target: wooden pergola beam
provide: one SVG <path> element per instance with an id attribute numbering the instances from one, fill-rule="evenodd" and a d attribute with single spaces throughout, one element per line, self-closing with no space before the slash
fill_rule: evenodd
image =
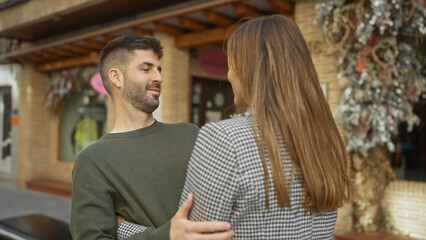
<path id="1" fill-rule="evenodd" d="M 77 45 L 73 44 L 71 46 L 71 50 L 74 52 L 82 54 L 86 54 L 91 52 L 91 50 L 82 46 Z"/>
<path id="2" fill-rule="evenodd" d="M 220 43 L 227 39 L 241 24 L 236 24 L 231 27 L 226 27 L 211 29 L 203 31 L 193 33 L 189 33 L 180 35 L 175 38 L 175 44 L 177 47 L 186 48 L 194 47 L 202 45 L 209 44 Z"/>
<path id="3" fill-rule="evenodd" d="M 59 61 L 52 62 L 40 64 L 36 66 L 36 70 L 42 72 L 48 72 L 57 70 L 70 68 L 80 66 L 90 65 L 98 63 L 99 57 L 99 53 L 95 52 L 91 52 L 90 54 L 83 56 L 67 59 Z"/>
<path id="4" fill-rule="evenodd" d="M 237 15 L 243 17 L 254 17 L 259 15 L 263 13 L 260 10 L 242 3 L 234 3 L 233 6 Z"/>
<path id="5" fill-rule="evenodd" d="M 161 32 L 169 34 L 173 36 L 177 36 L 183 34 L 183 31 L 179 28 L 170 24 L 161 22 L 156 22 L 154 24 L 158 32 Z"/>
<path id="6" fill-rule="evenodd" d="M 183 16 L 178 17 L 178 18 L 181 23 L 183 28 L 188 29 L 194 31 L 201 31 L 206 29 L 207 27 L 205 24 L 200 21 L 196 20 L 195 19 Z"/>
<path id="7" fill-rule="evenodd" d="M 42 52 L 43 57 L 47 59 L 48 60 L 52 60 L 60 58 L 60 56 L 51 52 L 45 51 Z"/>
<path id="8" fill-rule="evenodd" d="M 242 0 L 200 0 L 198 1 L 191 1 L 180 4 L 186 7 L 178 8 L 172 5 L 171 7 L 162 9 L 158 14 L 152 14 L 152 12 L 147 12 L 146 14 L 142 14 L 137 18 L 133 20 L 122 23 L 112 25 L 108 27 L 104 27 L 100 29 L 96 27 L 85 29 L 85 31 L 72 37 L 65 38 L 54 42 L 40 42 L 36 43 L 30 47 L 17 50 L 0 56 L 3 59 L 15 58 L 38 51 L 54 47 L 53 48 L 74 43 L 82 40 L 101 36 L 106 37 L 106 40 L 113 40 L 109 38 L 113 33 L 136 26 L 139 26 L 148 23 L 156 22 L 173 17 L 188 14 L 194 12 L 216 7 L 241 1 Z"/>
<path id="9" fill-rule="evenodd" d="M 19 57 L 15 60 L 16 59 L 12 59 L 14 60 L 21 63 L 32 63 L 31 59 L 30 59 L 26 57 Z"/>
<path id="10" fill-rule="evenodd" d="M 169 34 L 173 36 L 175 36 L 183 34 L 183 31 L 178 27 L 167 23 L 161 22 L 155 22 L 154 24 L 158 32 L 161 32 Z"/>
<path id="11" fill-rule="evenodd" d="M 220 26 L 229 26 L 233 24 L 234 22 L 232 18 L 224 14 L 210 10 L 206 10 L 204 11 L 203 11 L 205 16 L 206 16 L 207 21 L 213 24 Z"/>
<path id="12" fill-rule="evenodd" d="M 102 43 L 97 41 L 90 40 L 86 40 L 85 43 L 88 48 L 96 50 L 101 50 L 103 49 L 105 44 Z"/>
<path id="13" fill-rule="evenodd" d="M 294 10 L 292 4 L 289 0 L 268 0 L 268 2 L 270 9 L 274 10 L 280 13 L 287 14 L 293 14 Z"/>
<path id="14" fill-rule="evenodd" d="M 148 35 L 152 36 L 153 35 L 153 31 L 137 27 L 133 27 L 132 30 L 135 34 L 140 35 Z"/>
<path id="15" fill-rule="evenodd" d="M 72 52 L 62 48 L 56 48 L 53 50 L 55 50 L 57 54 L 62 56 L 69 57 L 74 56 L 76 55 Z"/>
<path id="16" fill-rule="evenodd" d="M 108 42 L 115 39 L 116 38 L 118 37 L 116 36 L 114 36 L 109 34 L 105 34 L 101 36 L 107 41 L 105 42 Z"/>
<path id="17" fill-rule="evenodd" d="M 30 60 L 37 63 L 40 62 L 42 62 L 46 60 L 41 56 L 37 54 L 31 54 L 29 57 Z"/>

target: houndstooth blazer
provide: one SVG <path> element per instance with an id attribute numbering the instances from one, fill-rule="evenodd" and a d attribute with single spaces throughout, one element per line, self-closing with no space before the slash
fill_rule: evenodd
<path id="1" fill-rule="evenodd" d="M 271 172 L 268 165 L 269 179 L 270 212 L 265 207 L 264 179 L 262 163 L 252 131 L 250 118 L 248 113 L 229 119 L 214 123 L 209 123 L 201 128 L 188 166 L 187 175 L 180 204 L 187 198 L 188 193 L 194 193 L 194 204 L 190 213 L 190 220 L 197 221 L 209 220 L 230 221 L 235 232 L 235 239 L 263 239 L 267 240 L 280 239 L 332 239 L 337 212 L 333 211 L 325 214 L 306 214 L 300 204 L 303 190 L 300 184 L 304 180 L 297 172 L 290 197 L 291 207 L 279 208 L 274 189 Z M 292 163 L 283 143 L 280 143 L 283 156 L 283 164 L 288 183 L 290 182 Z"/>

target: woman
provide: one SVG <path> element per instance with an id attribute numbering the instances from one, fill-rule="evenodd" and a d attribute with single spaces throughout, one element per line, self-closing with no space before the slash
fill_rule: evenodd
<path id="1" fill-rule="evenodd" d="M 194 193 L 194 203 L 188 219 L 195 221 L 214 220 L 231 222 L 235 235 L 233 239 L 332 239 L 338 208 L 342 203 L 351 199 L 353 191 L 347 172 L 348 162 L 344 144 L 334 121 L 327 102 L 323 95 L 309 51 L 300 30 L 294 22 L 283 16 L 275 15 L 257 18 L 247 22 L 235 31 L 228 41 L 227 48 L 229 69 L 228 78 L 234 91 L 234 103 L 239 107 L 250 107 L 248 113 L 215 123 L 209 123 L 201 128 L 190 161 L 181 202 L 186 199 L 189 193 Z"/>

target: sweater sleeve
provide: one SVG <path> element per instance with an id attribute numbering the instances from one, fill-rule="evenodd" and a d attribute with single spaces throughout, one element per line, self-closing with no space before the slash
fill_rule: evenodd
<path id="1" fill-rule="evenodd" d="M 223 221 L 230 221 L 232 208 L 238 194 L 239 184 L 239 170 L 236 159 L 236 155 L 231 137 L 216 123 L 210 123 L 202 127 L 200 131 L 193 151 L 190 159 L 183 191 L 180 203 L 181 205 L 189 193 L 194 193 L 194 203 L 190 213 L 189 219 L 193 221 L 208 221 L 212 220 Z"/>
<path id="2" fill-rule="evenodd" d="M 117 226 L 116 221 L 116 217 L 113 200 L 114 189 L 109 185 L 107 180 L 103 178 L 99 168 L 95 167 L 91 158 L 83 154 L 80 154 L 73 169 L 73 176 L 72 199 L 71 214 L 70 229 L 74 240 L 91 239 L 115 239 Z"/>
<path id="3" fill-rule="evenodd" d="M 113 200 L 115 192 L 113 186 L 109 185 L 109 181 L 105 178 L 99 167 L 94 166 L 91 158 L 83 154 L 80 154 L 73 169 L 73 180 L 72 199 L 71 214 L 70 229 L 74 240 L 113 239 L 117 239 L 117 225 L 116 214 Z M 170 221 L 162 226 L 157 228 L 153 227 L 144 228 L 143 230 L 133 231 L 128 235 L 127 240 L 137 239 L 142 240 L 156 239 L 161 240 L 169 240 Z"/>

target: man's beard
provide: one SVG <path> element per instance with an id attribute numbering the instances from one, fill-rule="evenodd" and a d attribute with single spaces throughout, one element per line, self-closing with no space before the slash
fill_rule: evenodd
<path id="1" fill-rule="evenodd" d="M 151 88 L 161 89 L 161 85 L 152 83 L 145 85 L 132 82 L 128 80 L 124 83 L 123 90 L 123 96 L 125 100 L 133 106 L 133 107 L 146 113 L 151 113 L 156 110 L 159 105 L 159 96 L 147 96 L 147 90 Z"/>

